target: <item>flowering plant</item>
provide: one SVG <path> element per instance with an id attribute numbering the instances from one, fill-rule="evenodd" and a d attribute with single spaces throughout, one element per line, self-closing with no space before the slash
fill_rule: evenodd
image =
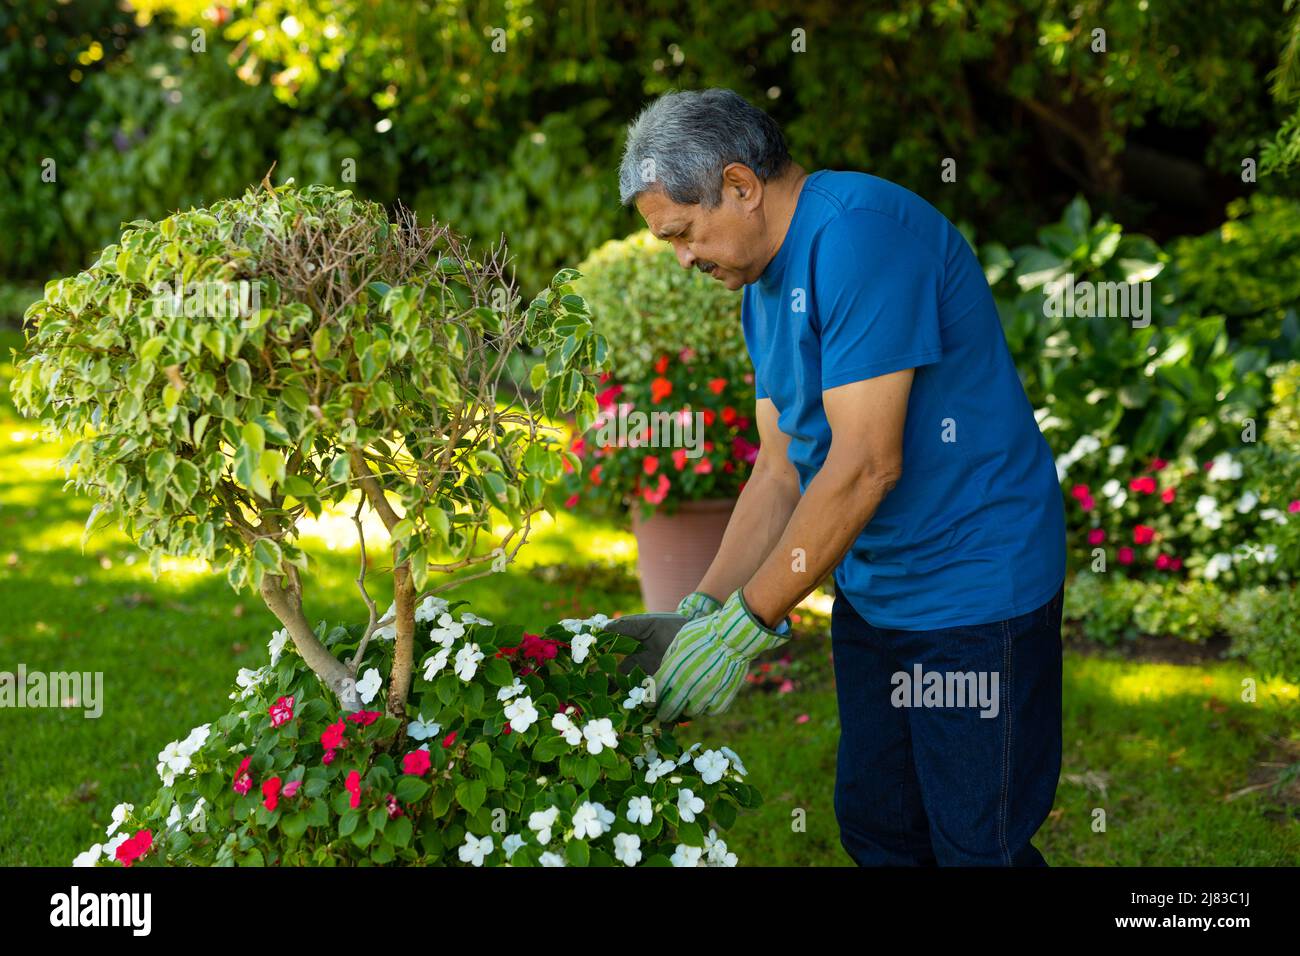
<path id="1" fill-rule="evenodd" d="M 728 748 L 682 747 L 654 717 L 653 684 L 641 668 L 620 666 L 620 658 L 640 647 L 635 639 L 602 629 L 608 618 L 565 619 L 536 634 L 478 617 L 457 602 L 430 596 L 416 607 L 419 667 L 409 703 L 418 714 L 402 732 L 397 719 L 384 714 L 382 672 L 392 665 L 393 634 L 380 630 L 366 653 L 358 689 L 364 709 L 345 714 L 327 694 L 282 629 L 271 638 L 269 664 L 240 672 L 229 712 L 163 748 L 157 767 L 162 785 L 146 805 L 119 804 L 102 841 L 76 858 L 77 865 L 344 865 L 348 864 L 566 866 L 735 866 L 737 859 L 720 834 L 733 824 L 739 810 L 762 802 L 737 754 Z M 316 636 L 336 654 L 359 646 L 365 626 L 327 628 L 322 621 Z"/>
<path id="2" fill-rule="evenodd" d="M 671 513 L 682 501 L 736 497 L 747 482 L 758 453 L 758 430 L 749 412 L 753 407 L 752 373 L 716 375 L 687 348 L 673 354 L 663 353 L 654 365 L 654 377 L 647 383 L 616 383 L 606 374 L 600 381 L 606 387 L 596 395 L 599 410 L 592 428 L 572 439 L 569 449 L 583 461 L 581 471 L 565 462 L 567 501 L 569 508 L 585 502 L 606 513 L 637 505 L 646 517 L 660 507 Z"/>

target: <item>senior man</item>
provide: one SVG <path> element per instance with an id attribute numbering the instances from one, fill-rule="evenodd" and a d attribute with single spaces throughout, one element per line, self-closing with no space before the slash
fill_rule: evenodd
<path id="1" fill-rule="evenodd" d="M 656 236 L 672 244 L 679 262 L 742 292 L 741 327 L 754 370 L 761 449 L 709 570 L 675 614 L 632 615 L 614 626 L 645 641 L 639 659 L 653 675 L 661 720 L 719 713 L 730 706 L 755 656 L 790 640 L 788 613 L 832 570 L 836 587 L 830 630 L 840 722 L 834 804 L 842 845 L 858 865 L 1046 865 L 1031 839 L 1053 805 L 1061 752 L 1061 618 L 1064 572 L 1064 514 L 1053 460 L 1016 372 L 985 275 L 963 235 L 929 203 L 899 185 L 861 172 L 806 171 L 791 159 L 781 129 L 769 116 L 730 90 L 667 93 L 631 123 L 619 174 L 621 199 L 635 206 Z"/>

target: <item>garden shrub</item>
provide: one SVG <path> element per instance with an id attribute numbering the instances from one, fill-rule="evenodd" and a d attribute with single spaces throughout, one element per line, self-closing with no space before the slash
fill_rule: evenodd
<path id="1" fill-rule="evenodd" d="M 1277 675 L 1290 682 L 1300 682 L 1300 626 L 1300 590 L 1295 585 L 1268 588 L 1259 586 L 1244 589 L 1237 593 L 1224 609 L 1223 619 L 1225 628 L 1233 640 L 1232 653 L 1244 657 L 1270 675 Z"/>
<path id="2" fill-rule="evenodd" d="M 599 412 L 591 428 L 570 446 L 586 463 L 582 472 L 572 472 L 567 483 L 570 505 L 582 504 L 597 513 L 620 514 L 625 507 L 637 507 L 645 517 L 660 509 L 671 514 L 685 501 L 736 497 L 747 479 L 758 452 L 753 375 L 740 327 L 740 295 L 696 271 L 682 269 L 669 245 L 644 229 L 624 239 L 603 244 L 578 266 L 584 276 L 574 285 L 590 306 L 594 326 L 604 333 L 610 345 L 612 370 L 600 379 L 605 388 L 597 396 Z"/>
<path id="3" fill-rule="evenodd" d="M 762 802 L 737 754 L 728 748 L 683 748 L 655 718 L 645 673 L 638 666 L 622 674 L 615 660 L 638 646 L 634 639 L 602 629 L 608 618 L 566 619 L 536 635 L 464 611 L 465 602 L 429 597 L 418 607 L 416 642 L 421 665 L 410 703 L 413 719 L 400 746 L 384 746 L 398 730 L 398 720 L 382 713 L 377 682 L 359 686 L 366 709 L 343 716 L 281 630 L 272 636 L 269 664 L 240 673 L 229 712 L 165 747 L 157 756 L 161 785 L 147 803 L 119 805 L 103 839 L 76 860 L 81 865 L 338 865 L 685 866 L 736 865 L 737 859 L 720 836 L 744 809 Z M 333 653 L 346 655 L 363 641 L 365 625 L 329 628 L 321 621 L 315 632 Z M 387 671 L 394 641 L 379 634 L 363 664 Z"/>

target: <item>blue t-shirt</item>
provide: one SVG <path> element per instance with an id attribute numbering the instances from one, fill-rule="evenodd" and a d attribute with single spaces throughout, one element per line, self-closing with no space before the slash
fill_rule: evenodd
<path id="1" fill-rule="evenodd" d="M 1063 582 L 1065 567 L 1064 508 L 1052 454 L 1039 429 L 1010 354 L 988 283 L 973 251 L 958 230 L 932 205 L 903 187 L 868 174 L 822 170 L 806 177 L 784 243 L 758 280 L 743 289 L 741 326 L 755 372 L 756 396 L 773 400 L 803 492 L 823 464 L 832 440 L 822 402 L 822 390 L 915 367 L 904 432 L 902 475 L 835 570 L 834 581 L 861 616 L 874 626 L 914 630 L 985 623 L 1017 616 L 1047 603 Z"/>

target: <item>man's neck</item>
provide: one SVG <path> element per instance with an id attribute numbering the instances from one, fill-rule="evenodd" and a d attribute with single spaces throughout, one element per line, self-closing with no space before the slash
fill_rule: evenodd
<path id="1" fill-rule="evenodd" d="M 798 164 L 792 163 L 780 179 L 767 184 L 767 190 L 771 193 L 770 198 L 774 200 L 769 221 L 769 253 L 767 257 L 767 265 L 773 260 L 779 251 L 790 228 L 803 185 L 809 174 Z"/>

